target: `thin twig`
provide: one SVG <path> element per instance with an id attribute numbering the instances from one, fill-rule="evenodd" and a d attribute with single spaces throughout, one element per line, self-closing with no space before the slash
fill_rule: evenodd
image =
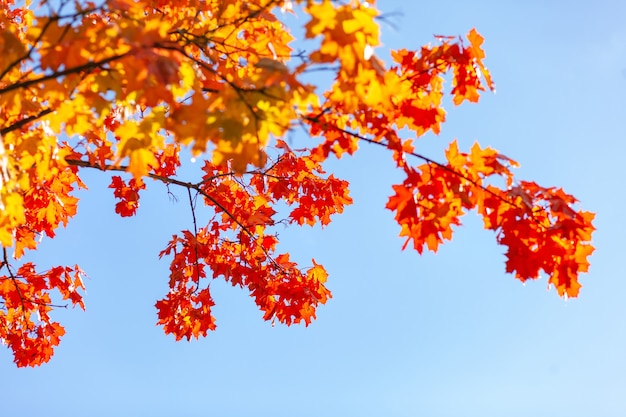
<path id="1" fill-rule="evenodd" d="M 22 315 L 24 320 L 24 324 L 28 326 L 29 321 L 26 315 L 26 310 L 24 297 L 18 283 L 18 281 L 10 267 L 10 264 L 8 260 L 8 256 L 6 247 L 3 247 L 3 262 L 2 266 L 6 266 L 10 278 L 13 283 L 16 290 L 19 296 L 22 309 Z M 29 326 L 27 329 L 30 330 Z"/>
<path id="2" fill-rule="evenodd" d="M 191 194 L 191 188 L 187 188 L 188 195 L 191 212 L 192 216 L 194 233 L 195 240 L 194 245 L 195 259 L 194 263 L 196 270 L 197 279 L 196 284 L 196 288 L 194 292 L 198 291 L 200 283 L 200 269 L 199 265 L 198 242 L 197 243 L 198 236 L 198 232 L 194 200 Z"/>

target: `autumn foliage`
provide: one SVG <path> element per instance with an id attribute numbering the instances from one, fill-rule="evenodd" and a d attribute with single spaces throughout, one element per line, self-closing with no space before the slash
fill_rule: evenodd
<path id="1" fill-rule="evenodd" d="M 577 209 L 575 198 L 561 190 L 514 178 L 515 161 L 479 144 L 464 152 L 452 141 L 440 162 L 418 153 L 414 140 L 429 132 L 437 134 L 445 120 L 444 101 L 448 95 L 454 104 L 477 102 L 482 92 L 495 88 L 484 62 L 483 39 L 475 29 L 462 38 L 436 37 L 433 44 L 414 50 L 397 50 L 384 57 L 375 54 L 380 42 L 379 13 L 372 1 L 281 0 L 116 0 L 89 2 L 0 1 L 0 244 L 4 250 L 0 262 L 0 340 L 13 351 L 17 366 L 35 366 L 49 360 L 65 329 L 50 316 L 55 309 L 69 304 L 83 308 L 83 273 L 78 266 L 40 270 L 24 258 L 44 238 L 54 238 L 56 229 L 75 216 L 79 202 L 74 193 L 85 186 L 79 177 L 82 170 L 99 170 L 111 179 L 109 188 L 118 201 L 113 210 L 123 217 L 136 214 L 142 193 L 153 180 L 182 190 L 190 206 L 190 229 L 175 233 L 159 255 L 170 260 L 169 291 L 156 305 L 159 324 L 177 339 L 203 336 L 216 327 L 209 281 L 218 278 L 247 289 L 267 320 L 309 324 L 318 306 L 330 299 L 325 268 L 314 260 L 303 268 L 278 250 L 277 225 L 326 225 L 351 202 L 347 182 L 323 171 L 325 160 L 356 152 L 363 141 L 376 145 L 404 174 L 404 181 L 394 185 L 386 207 L 394 213 L 405 247 L 434 251 L 452 236 L 463 215 L 474 209 L 506 250 L 506 270 L 522 281 L 545 275 L 560 296 L 576 297 L 580 289 L 579 274 L 588 270 L 593 214 Z M 189 148 L 202 162 L 202 178 L 179 178 L 181 148 Z M 295 50 L 293 37 L 283 22 L 292 12 L 303 15 L 307 51 Z M 310 72 L 317 70 L 330 72 L 333 81 L 327 86 L 310 85 Z M 285 138 L 294 131 L 308 135 L 303 149 L 292 149 Z M 205 209 L 209 222 L 198 223 L 195 211 Z"/>

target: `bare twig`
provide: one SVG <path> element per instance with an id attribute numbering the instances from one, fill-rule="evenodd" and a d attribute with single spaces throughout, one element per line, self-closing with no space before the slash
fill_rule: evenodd
<path id="1" fill-rule="evenodd" d="M 21 290 L 19 286 L 17 278 L 11 269 L 10 264 L 8 260 L 8 256 L 6 247 L 3 247 L 3 259 L 2 266 L 6 266 L 7 272 L 8 270 L 9 277 L 13 283 L 16 290 L 19 296 L 22 309 L 22 315 L 26 326 L 29 322 L 29 321 L 26 315 L 25 299 Z"/>
<path id="2" fill-rule="evenodd" d="M 195 292 L 198 290 L 200 283 L 200 270 L 199 263 L 198 244 L 197 240 L 198 236 L 198 232 L 196 216 L 195 211 L 195 203 L 194 199 L 191 194 L 191 188 L 187 188 L 189 203 L 191 211 L 193 223 L 194 236 L 196 240 L 194 243 L 194 247 L 195 257 L 194 263 L 196 270 L 197 279 Z"/>

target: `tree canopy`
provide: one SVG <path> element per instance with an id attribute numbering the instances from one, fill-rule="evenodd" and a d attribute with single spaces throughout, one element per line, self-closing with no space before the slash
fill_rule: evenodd
<path id="1" fill-rule="evenodd" d="M 49 360 L 65 331 L 50 315 L 65 302 L 83 308 L 84 272 L 76 265 L 40 270 L 26 256 L 76 214 L 79 203 L 75 190 L 86 188 L 80 176 L 82 170 L 98 170 L 112 179 L 109 187 L 118 201 L 114 211 L 125 217 L 136 214 L 142 193 L 153 180 L 186 191 L 194 228 L 177 232 L 158 255 L 170 260 L 169 292 L 156 302 L 158 324 L 177 339 L 203 336 L 216 328 L 209 282 L 216 278 L 247 289 L 267 320 L 310 324 L 318 307 L 332 296 L 326 287 L 327 271 L 314 258 L 308 266 L 299 266 L 278 249 L 278 226 L 326 225 L 351 202 L 348 182 L 324 170 L 326 160 L 355 154 L 362 142 L 380 147 L 381 158 L 390 157 L 405 179 L 393 186 L 386 207 L 393 212 L 406 248 L 437 251 L 468 211 L 476 211 L 506 250 L 506 271 L 523 281 L 545 275 L 560 296 L 576 297 L 580 291 L 579 275 L 589 269 L 593 214 L 579 209 L 576 199 L 559 188 L 542 186 L 513 176 L 518 162 L 478 143 L 464 151 L 452 140 L 445 149 L 445 160 L 438 161 L 420 152 L 415 140 L 428 133 L 438 134 L 446 116 L 443 105 L 448 95 L 454 105 L 478 101 L 481 93 L 496 88 L 484 62 L 483 37 L 474 29 L 461 38 L 441 36 L 417 50 L 393 50 L 389 56 L 380 56 L 380 15 L 372 1 L 191 0 L 187 1 L 22 2 L 0 0 L 0 233 L 3 255 L 0 265 L 0 338 L 13 352 L 17 366 L 37 366 Z M 311 49 L 299 51 L 283 19 L 288 13 L 305 15 L 304 34 Z M 181 151 L 187 149 L 202 163 L 202 177 L 181 177 Z M 317 70 L 331 74 L 329 85 L 312 85 L 307 76 Z M 307 135 L 306 147 L 293 149 L 287 137 L 293 133 Z M 208 222 L 198 222 L 196 211 L 203 209 Z"/>

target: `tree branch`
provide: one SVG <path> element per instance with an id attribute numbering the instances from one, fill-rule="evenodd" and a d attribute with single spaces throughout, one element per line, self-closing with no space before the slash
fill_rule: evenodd
<path id="1" fill-rule="evenodd" d="M 14 90 L 26 88 L 33 85 L 70 74 L 94 69 L 100 66 L 124 57 L 130 55 L 130 51 L 125 53 L 105 58 L 99 61 L 90 62 L 74 67 L 69 68 L 36 78 L 18 83 L 11 84 L 1 89 L 0 90 L 0 95 Z"/>
<path id="2" fill-rule="evenodd" d="M 510 200 L 480 184 L 476 181 L 444 164 L 436 161 L 435 160 L 421 154 L 414 152 L 405 152 L 405 153 L 415 157 L 424 161 L 430 165 L 436 166 L 465 180 L 484 191 L 511 206 L 517 208 L 521 208 Z M 354 132 L 334 126 L 331 127 L 345 134 L 353 137 L 364 142 L 383 147 L 389 149 L 388 143 L 376 141 Z M 312 123 L 320 123 L 318 117 L 306 117 L 305 115 L 304 119 Z M 543 210 L 540 206 L 539 208 Z"/>
<path id="3" fill-rule="evenodd" d="M 14 123 L 11 125 L 0 130 L 0 136 L 4 135 L 12 131 L 20 128 L 33 121 L 37 120 L 42 117 L 53 112 L 52 108 L 46 108 L 37 114 L 29 116 L 19 121 Z"/>
<path id="4" fill-rule="evenodd" d="M 207 179 L 197 183 L 185 182 L 177 179 L 159 175 L 153 173 L 149 173 L 145 176 L 161 182 L 167 185 L 170 184 L 179 186 L 185 188 L 189 191 L 194 190 L 212 203 L 216 207 L 228 216 L 239 228 L 256 242 L 269 260 L 281 271 L 286 272 L 282 266 L 278 264 L 274 258 L 269 253 L 258 241 L 256 235 L 219 202 L 217 200 L 202 189 L 202 185 L 206 183 Z M 128 166 L 119 166 L 108 164 L 102 166 L 93 164 L 88 161 L 78 160 L 66 158 L 66 162 L 72 166 L 87 168 L 98 169 L 104 171 L 127 172 Z M 264 174 L 260 172 L 252 172 L 256 174 Z"/>

